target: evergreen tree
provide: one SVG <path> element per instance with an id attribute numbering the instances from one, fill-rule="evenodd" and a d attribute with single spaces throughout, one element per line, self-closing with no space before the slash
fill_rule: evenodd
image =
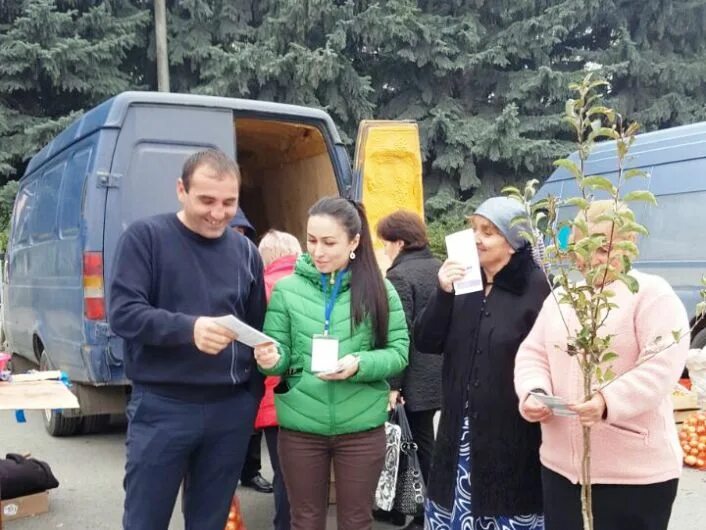
<path id="1" fill-rule="evenodd" d="M 611 82 L 611 97 L 609 104 L 616 107 L 623 115 L 640 123 L 647 131 L 706 120 L 706 0 L 655 0 L 638 4 L 625 0 L 617 2 L 611 13 L 613 20 L 611 25 L 606 24 L 602 29 L 600 49 L 586 54 L 586 60 L 604 65 Z"/>
<path id="2" fill-rule="evenodd" d="M 256 1 L 240 0 L 235 6 L 228 2 L 213 4 L 219 23 L 212 28 L 212 41 L 207 49 L 193 48 L 192 63 L 200 66 L 200 81 L 191 89 L 203 93 L 253 98 L 321 107 L 329 111 L 341 128 L 342 135 L 348 140 L 353 136 L 360 120 L 374 115 L 374 97 L 369 78 L 356 70 L 354 60 L 357 43 L 354 39 L 352 25 L 357 17 L 354 2 L 333 2 L 329 0 L 300 0 Z M 199 28 L 203 25 L 196 16 L 192 17 Z M 181 53 L 175 60 L 182 60 Z"/>
<path id="3" fill-rule="evenodd" d="M 602 67 L 614 84 L 610 103 L 629 116 L 641 109 L 655 117 L 636 116 L 650 128 L 694 121 L 703 107 L 703 26 L 704 0 L 648 1 L 647 9 L 637 10 L 634 2 L 607 0 L 425 0 L 354 1 L 282 0 L 225 2 L 194 0 L 172 5 L 170 55 L 179 88 L 205 93 L 281 101 L 322 107 L 331 112 L 349 142 L 361 118 L 378 117 L 416 119 L 421 125 L 429 213 L 434 217 L 446 212 L 470 212 L 477 203 L 509 183 L 531 177 L 545 178 L 551 170 L 550 161 L 572 149 L 560 121 L 569 83 L 583 77 L 587 68 Z M 668 31 L 668 21 L 685 17 L 692 22 L 678 26 L 686 32 Z M 667 66 L 682 73 L 660 79 Z M 681 49 L 690 57 L 675 61 L 675 54 Z"/>
<path id="4" fill-rule="evenodd" d="M 14 178 L 19 177 L 27 159 L 46 143 L 58 131 L 70 123 L 78 113 L 119 92 L 135 86 L 130 69 L 125 63 L 128 51 L 142 44 L 145 24 L 150 13 L 135 8 L 127 2 L 29 0 L 25 2 L 6 0 L 0 6 L 0 23 L 4 29 L 0 37 L 0 176 Z"/>
<path id="5" fill-rule="evenodd" d="M 507 183 L 534 177 L 542 179 L 551 172 L 550 161 L 572 149 L 561 119 L 568 83 L 599 67 L 612 84 L 607 103 L 648 130 L 706 119 L 706 37 L 706 0 L 203 0 L 172 0 L 167 2 L 171 90 L 287 102 L 322 107 L 332 114 L 347 142 L 353 138 L 360 118 L 415 119 L 421 124 L 427 211 L 432 219 L 443 215 L 459 218 Z M 0 175 L 17 175 L 23 161 L 78 112 L 126 88 L 156 89 L 152 3 L 147 0 L 115 0 L 111 2 L 43 0 L 0 0 Z"/>
<path id="6" fill-rule="evenodd" d="M 705 0 L 650 0 L 641 2 L 605 0 L 465 0 L 418 1 L 416 10 L 410 15 L 408 31 L 390 31 L 376 60 L 363 61 L 363 71 L 372 76 L 378 115 L 413 118 L 421 121 L 426 158 L 425 187 L 430 196 L 426 206 L 433 217 L 446 211 L 454 216 L 471 211 L 479 202 L 512 181 L 546 177 L 551 172 L 550 161 L 571 149 L 561 118 L 570 82 L 578 80 L 590 69 L 601 69 L 611 82 L 611 97 L 607 102 L 629 118 L 638 119 L 648 130 L 706 119 L 706 39 L 704 35 Z"/>
<path id="7" fill-rule="evenodd" d="M 0 187 L 0 251 L 6 250 L 8 239 L 11 215 L 13 210 L 14 200 L 18 190 L 19 185 L 18 181 L 13 180 Z"/>

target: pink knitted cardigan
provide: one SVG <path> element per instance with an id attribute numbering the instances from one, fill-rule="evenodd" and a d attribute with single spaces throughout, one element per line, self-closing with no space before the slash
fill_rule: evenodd
<path id="1" fill-rule="evenodd" d="M 689 323 L 685 308 L 667 282 L 658 276 L 632 271 L 631 275 L 639 281 L 639 292 L 633 295 L 621 281 L 606 287 L 616 293 L 612 301 L 620 307 L 611 312 L 602 330 L 603 335 L 613 335 L 613 349 L 620 357 L 613 361 L 613 371 L 619 375 L 631 369 L 660 336 L 662 346 L 672 345 L 601 390 L 607 405 L 607 418 L 592 428 L 592 447 L 591 468 L 592 482 L 598 484 L 647 484 L 665 481 L 680 476 L 682 465 L 682 455 L 674 422 L 670 393 L 682 372 L 689 346 Z M 545 302 L 532 330 L 520 347 L 515 364 L 515 387 L 521 404 L 531 390 L 539 388 L 572 402 L 581 402 L 582 388 L 581 374 L 577 359 L 566 354 L 567 335 L 555 298 L 550 295 Z M 542 424 L 542 441 L 540 456 L 543 465 L 575 483 L 580 482 L 582 449 L 581 426 L 575 417 L 553 416 Z M 561 306 L 561 312 L 572 330 L 579 326 L 574 312 L 567 306 Z M 673 331 L 681 331 L 683 338 L 674 344 Z"/>

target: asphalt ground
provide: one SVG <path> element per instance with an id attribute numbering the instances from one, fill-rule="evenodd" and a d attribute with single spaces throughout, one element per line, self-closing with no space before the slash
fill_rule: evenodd
<path id="1" fill-rule="evenodd" d="M 0 411 L 0 453 L 30 453 L 37 458 L 47 461 L 60 482 L 60 487 L 50 492 L 50 512 L 38 516 L 5 523 L 5 530 L 48 530 L 52 529 L 75 530 L 120 530 L 123 499 L 122 479 L 124 464 L 125 425 L 117 422 L 105 433 L 64 438 L 52 438 L 44 430 L 40 412 L 27 412 L 27 423 L 18 424 L 12 412 Z M 674 508 L 669 530 L 702 530 L 706 528 L 706 472 L 689 469 L 685 469 Z M 273 495 L 259 493 L 247 488 L 239 488 L 238 493 L 241 499 L 243 513 L 248 530 L 267 530 L 272 529 Z M 169 530 L 184 530 L 178 501 Z M 265 445 L 263 444 L 263 475 L 269 480 L 272 476 Z M 335 506 L 329 512 L 328 530 L 335 530 Z M 376 523 L 375 530 L 397 528 L 381 523 Z"/>

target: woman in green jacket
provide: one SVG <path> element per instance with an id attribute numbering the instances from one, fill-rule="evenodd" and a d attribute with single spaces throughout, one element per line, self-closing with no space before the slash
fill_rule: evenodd
<path id="1" fill-rule="evenodd" d="M 332 460 L 336 479 L 338 530 L 364 530 L 372 528 L 372 511 L 376 486 L 383 464 L 386 446 L 384 424 L 388 416 L 388 378 L 401 372 L 407 364 L 409 342 L 405 316 L 398 296 L 391 284 L 383 279 L 375 258 L 367 219 L 362 205 L 345 199 L 329 197 L 321 199 L 310 209 L 307 227 L 307 252 L 298 259 L 294 274 L 279 281 L 274 288 L 266 316 L 264 331 L 279 343 L 259 346 L 255 350 L 255 357 L 263 374 L 284 376 L 274 393 L 279 427 L 279 456 L 291 507 L 291 530 L 324 530 L 326 523 L 328 482 Z"/>

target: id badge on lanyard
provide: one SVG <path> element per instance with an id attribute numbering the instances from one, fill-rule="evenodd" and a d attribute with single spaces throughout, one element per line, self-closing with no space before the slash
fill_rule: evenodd
<path id="1" fill-rule="evenodd" d="M 327 293 L 326 282 L 326 277 L 322 274 L 321 279 L 325 297 L 324 334 L 317 334 L 312 337 L 311 366 L 311 371 L 314 373 L 335 371 L 338 365 L 339 347 L 339 340 L 329 335 L 330 319 L 337 296 L 340 290 L 345 270 L 341 271 L 335 281 L 330 293 Z"/>
<path id="2" fill-rule="evenodd" d="M 332 372 L 336 370 L 338 365 L 339 341 L 337 338 L 325 335 L 314 335 L 312 339 L 312 363 L 311 370 L 313 373 L 328 372 Z"/>

